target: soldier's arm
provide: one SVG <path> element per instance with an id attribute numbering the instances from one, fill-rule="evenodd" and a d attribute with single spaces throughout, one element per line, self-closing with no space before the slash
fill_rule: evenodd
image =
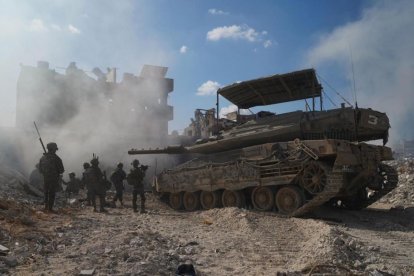
<path id="1" fill-rule="evenodd" d="M 103 179 L 103 175 L 104 176 L 100 168 L 97 168 L 97 175 L 98 179 L 101 179 L 99 180 Z"/>
<path id="2" fill-rule="evenodd" d="M 62 160 L 61 161 L 60 157 L 57 156 L 57 164 L 58 172 L 59 174 L 63 174 L 64 170 L 64 168 Z"/>

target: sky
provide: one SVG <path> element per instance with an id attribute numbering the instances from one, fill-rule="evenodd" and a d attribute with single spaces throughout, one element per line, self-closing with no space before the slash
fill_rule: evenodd
<path id="1" fill-rule="evenodd" d="M 119 77 L 124 72 L 138 74 L 144 64 L 169 66 L 167 77 L 174 79 L 174 90 L 169 96 L 169 104 L 174 106 L 174 120 L 169 123 L 169 130 L 181 131 L 189 124 L 196 108 L 206 109 L 215 107 L 217 89 L 234 82 L 309 68 L 315 68 L 329 100 L 324 100 L 326 109 L 339 106 L 343 100 L 336 95 L 337 91 L 351 103 L 358 102 L 359 107 L 369 107 L 387 113 L 391 120 L 391 139 L 414 139 L 414 130 L 412 122 L 414 99 L 414 25 L 414 1 L 299 0 L 291 1 L 263 0 L 259 1 L 143 0 L 139 1 L 81 0 L 64 1 L 60 0 L 0 0 L 0 126 L 13 126 L 15 118 L 16 86 L 21 64 L 35 66 L 38 60 L 48 61 L 58 72 L 74 60 L 79 68 L 88 71 L 95 67 L 117 67 Z M 267 108 L 257 108 L 281 113 L 305 108 L 303 101 Z M 234 107 L 224 100 L 220 100 L 222 111 L 231 111 Z"/>

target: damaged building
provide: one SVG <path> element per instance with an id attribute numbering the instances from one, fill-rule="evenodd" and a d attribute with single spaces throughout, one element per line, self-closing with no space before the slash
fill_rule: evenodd
<path id="1" fill-rule="evenodd" d="M 122 80 L 117 81 L 117 68 L 108 68 L 104 74 L 100 68 L 95 68 L 90 72 L 79 69 L 73 61 L 65 68 L 63 74 L 49 67 L 49 62 L 39 61 L 36 66 L 22 65 L 17 85 L 16 120 L 16 127 L 23 130 L 33 130 L 33 120 L 43 130 L 64 128 L 68 132 L 83 132 L 98 135 L 114 134 L 114 139 L 121 139 L 125 141 L 145 141 L 145 144 L 162 145 L 167 144 L 168 130 L 168 122 L 173 119 L 173 107 L 167 104 L 168 94 L 173 91 L 174 80 L 165 77 L 168 68 L 158 66 L 144 65 L 139 75 L 124 72 Z"/>

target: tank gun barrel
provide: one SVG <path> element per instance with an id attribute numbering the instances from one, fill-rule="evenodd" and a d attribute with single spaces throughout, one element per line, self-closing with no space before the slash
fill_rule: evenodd
<path id="1" fill-rule="evenodd" d="M 188 150 L 184 147 L 180 145 L 181 146 L 168 146 L 164 148 L 157 148 L 151 149 L 153 148 L 143 149 L 132 149 L 128 151 L 128 154 L 131 155 L 136 155 L 141 154 L 139 155 L 150 154 L 183 154 L 188 152 Z"/>

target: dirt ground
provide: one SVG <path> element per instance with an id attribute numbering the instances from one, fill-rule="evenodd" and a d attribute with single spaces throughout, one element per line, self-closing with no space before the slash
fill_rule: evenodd
<path id="1" fill-rule="evenodd" d="M 147 201 L 148 214 L 132 213 L 129 195 L 125 208 L 109 208 L 109 213 L 94 213 L 91 208 L 75 204 L 71 207 L 61 208 L 57 214 L 48 214 L 41 211 L 41 205 L 18 204 L 12 201 L 3 201 L 0 205 L 0 244 L 9 249 L 8 255 L 0 256 L 0 274 L 11 275 L 78 275 L 83 270 L 94 269 L 94 275 L 174 275 L 177 265 L 191 260 L 199 275 L 284 275 L 304 275 L 330 273 L 341 275 L 414 275 L 414 208 L 409 206 L 393 208 L 388 204 L 378 204 L 361 211 L 348 211 L 322 208 L 304 218 L 287 218 L 272 212 L 263 212 L 234 208 L 216 209 L 189 213 L 173 211 L 150 195 Z"/>

